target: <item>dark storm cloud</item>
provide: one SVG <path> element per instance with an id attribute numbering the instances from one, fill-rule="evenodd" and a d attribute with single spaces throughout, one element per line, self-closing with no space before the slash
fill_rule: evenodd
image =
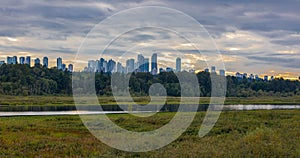
<path id="1" fill-rule="evenodd" d="M 252 62 L 257 64 L 258 63 L 268 65 L 273 65 L 292 68 L 300 68 L 299 61 L 299 57 L 298 59 L 292 58 L 273 57 L 264 57 L 254 56 L 250 56 L 246 58 L 253 60 L 257 61 L 256 62 Z"/>
<path id="2" fill-rule="evenodd" d="M 104 0 L 70 0 L 66 1 L 56 0 L 6 0 L 0 1 L 0 38 L 6 41 L 6 37 L 18 38 L 22 38 L 27 40 L 38 41 L 39 44 L 29 46 L 20 41 L 17 46 L 4 45 L 5 41 L 0 43 L 1 52 L 13 52 L 23 51 L 60 53 L 71 54 L 76 52 L 76 48 L 92 28 L 103 19 L 119 11 L 130 8 L 147 5 L 158 5 L 177 9 L 193 17 L 208 30 L 211 36 L 219 42 L 217 44 L 222 54 L 228 55 L 232 55 L 248 59 L 244 64 L 255 65 L 255 63 L 274 65 L 278 64 L 284 67 L 291 68 L 289 67 L 297 68 L 297 58 L 291 58 L 291 56 L 297 57 L 297 53 L 293 54 L 288 54 L 280 53 L 278 49 L 283 50 L 291 46 L 296 47 L 300 42 L 299 35 L 300 29 L 300 1 L 296 0 L 279 1 L 279 0 L 256 1 L 244 0 L 246 1 L 232 0 L 223 1 L 219 0 L 186 0 L 188 1 L 174 0 L 159 1 L 135 0 L 126 1 L 118 0 L 114 1 Z M 265 45 L 265 50 L 247 50 L 247 48 L 262 48 L 256 47 L 259 43 L 252 43 L 248 41 L 235 41 L 236 43 L 229 42 L 224 38 L 224 34 L 229 33 L 238 33 L 241 31 L 245 31 L 259 36 L 253 36 L 256 38 L 263 37 L 261 41 L 271 45 Z M 137 34 L 128 38 L 131 42 L 138 41 L 149 41 L 159 39 L 172 40 L 173 36 L 162 31 L 159 36 L 149 33 Z M 117 56 L 125 52 L 121 49 L 124 43 L 118 43 L 115 47 L 119 48 L 107 50 L 104 54 L 108 54 L 113 56 Z M 194 54 L 199 53 L 198 50 L 190 50 L 180 49 L 179 52 Z M 229 48 L 242 47 L 241 51 L 228 51 Z M 290 36 L 295 33 L 297 36 Z M 209 52 L 210 50 L 200 50 Z M 91 49 L 90 52 L 96 52 Z M 254 69 L 258 69 L 254 65 Z"/>

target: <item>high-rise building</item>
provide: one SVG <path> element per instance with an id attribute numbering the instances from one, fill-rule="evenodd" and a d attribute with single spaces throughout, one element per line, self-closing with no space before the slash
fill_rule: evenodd
<path id="1" fill-rule="evenodd" d="M 149 58 L 145 58 L 144 61 L 143 68 L 143 72 L 149 72 Z"/>
<path id="2" fill-rule="evenodd" d="M 25 64 L 25 57 L 20 57 L 19 60 L 20 65 L 21 64 Z"/>
<path id="3" fill-rule="evenodd" d="M 40 59 L 38 58 L 37 57 L 34 61 L 34 65 L 37 66 L 41 65 L 40 64 Z"/>
<path id="4" fill-rule="evenodd" d="M 43 66 L 47 68 L 48 68 L 48 57 L 43 57 Z"/>
<path id="5" fill-rule="evenodd" d="M 136 71 L 140 72 L 144 72 L 144 56 L 142 54 L 138 54 L 137 60 L 138 58 L 137 64 L 138 70 Z"/>
<path id="6" fill-rule="evenodd" d="M 7 64 L 13 64 L 13 60 L 11 56 L 10 58 L 8 55 L 7 60 Z"/>
<path id="7" fill-rule="evenodd" d="M 126 73 L 132 73 L 134 70 L 134 66 L 135 62 L 134 59 L 128 59 L 126 62 Z"/>
<path id="8" fill-rule="evenodd" d="M 179 58 L 176 58 L 176 72 L 181 72 L 181 58 L 177 57 Z"/>
<path id="9" fill-rule="evenodd" d="M 63 69 L 62 66 L 62 58 L 58 57 L 60 58 L 57 58 L 57 68 L 58 70 L 62 70 Z"/>
<path id="10" fill-rule="evenodd" d="M 71 64 L 68 65 L 68 70 L 69 72 L 73 72 L 73 65 Z"/>
<path id="11" fill-rule="evenodd" d="M 17 64 L 19 62 L 17 60 L 17 56 L 13 56 L 12 58 L 12 62 L 13 64 Z"/>
<path id="12" fill-rule="evenodd" d="M 219 70 L 219 75 L 221 76 L 225 76 L 225 70 Z"/>
<path id="13" fill-rule="evenodd" d="M 216 68 L 217 67 L 213 66 L 211 68 L 211 73 L 216 73 Z"/>
<path id="14" fill-rule="evenodd" d="M 104 65 L 104 63 L 105 59 L 103 58 L 102 57 L 99 61 L 99 71 L 101 72 L 105 72 Z"/>
<path id="15" fill-rule="evenodd" d="M 268 78 L 268 76 L 264 76 L 264 81 L 268 81 L 269 76 Z"/>
<path id="16" fill-rule="evenodd" d="M 118 62 L 117 65 L 117 72 L 120 73 L 124 73 L 124 68 L 120 62 Z"/>
<path id="17" fill-rule="evenodd" d="M 157 53 L 154 53 L 151 58 L 151 73 L 154 75 L 156 75 L 158 70 L 157 65 Z"/>
<path id="18" fill-rule="evenodd" d="M 107 61 L 104 61 L 103 64 L 103 69 L 104 71 L 102 72 L 107 72 Z"/>
<path id="19" fill-rule="evenodd" d="M 29 67 L 31 66 L 31 57 L 29 56 L 26 57 L 26 62 L 25 63 L 30 66 Z"/>
<path id="20" fill-rule="evenodd" d="M 209 73 L 209 69 L 207 67 L 204 71 L 208 73 Z"/>
<path id="21" fill-rule="evenodd" d="M 89 60 L 88 63 L 88 68 L 90 72 L 96 72 L 97 70 L 98 65 L 97 67 L 98 64 L 96 63 L 100 63 L 94 60 Z"/>
<path id="22" fill-rule="evenodd" d="M 115 71 L 115 67 L 116 63 L 114 60 L 110 59 L 107 64 L 107 72 L 109 73 L 113 73 Z"/>
<path id="23" fill-rule="evenodd" d="M 62 64 L 62 70 L 65 71 L 66 69 L 66 64 Z"/>

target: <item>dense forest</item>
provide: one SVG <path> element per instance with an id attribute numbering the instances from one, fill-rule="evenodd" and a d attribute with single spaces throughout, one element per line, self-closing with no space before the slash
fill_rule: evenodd
<path id="1" fill-rule="evenodd" d="M 67 71 L 63 71 L 52 68 L 49 69 L 41 66 L 29 67 L 26 65 L 15 64 L 17 65 L 9 65 L 3 64 L 0 68 L 0 94 L 5 95 L 72 95 L 72 73 Z M 289 96 L 300 95 L 300 82 L 298 81 L 285 80 L 282 78 L 275 79 L 271 81 L 255 80 L 251 80 L 247 78 L 238 78 L 231 76 L 226 76 L 227 86 L 227 97 L 242 97 L 265 96 Z M 164 72 L 157 75 L 152 75 L 149 73 L 134 73 L 130 76 L 129 83 L 129 90 L 132 96 L 143 96 L 148 95 L 149 88 L 154 83 L 160 83 L 164 85 L 169 96 L 180 96 L 181 94 L 180 84 L 175 73 L 171 72 Z M 98 95 L 112 96 L 111 83 L 111 74 L 101 73 L 100 72 L 95 74 L 95 89 Z M 211 88 L 211 75 L 215 75 L 205 72 L 200 72 L 196 74 L 199 83 L 201 96 L 206 97 L 210 96 Z M 222 77 L 221 75 L 216 77 Z"/>

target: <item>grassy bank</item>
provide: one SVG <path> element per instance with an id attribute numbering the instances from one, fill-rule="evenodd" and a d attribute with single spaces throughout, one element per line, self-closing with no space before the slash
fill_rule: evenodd
<path id="1" fill-rule="evenodd" d="M 4 95 L 6 96 L 0 96 L 0 105 L 31 105 L 29 106 L 36 105 L 58 106 L 69 105 L 74 105 L 74 101 L 72 96 L 8 96 Z M 226 98 L 225 104 L 229 105 L 244 104 L 262 104 L 267 105 L 265 104 L 287 105 L 300 105 L 300 96 L 295 96 L 291 97 L 254 97 L 244 98 L 230 97 Z M 116 104 L 116 103 L 113 97 L 105 97 L 102 96 L 97 98 L 102 105 L 112 105 Z M 150 97 L 133 97 L 134 101 L 140 104 L 146 104 L 150 101 Z M 167 104 L 179 104 L 180 102 L 180 98 L 178 97 L 167 97 Z M 209 104 L 210 100 L 210 98 L 206 97 L 201 97 L 199 103 L 202 104 Z M 85 103 L 83 100 L 82 104 L 84 105 Z M 125 104 L 128 102 L 124 102 Z"/>
<path id="2" fill-rule="evenodd" d="M 202 138 L 197 137 L 198 131 L 205 113 L 200 112 L 196 116 L 192 124 L 182 136 L 174 142 L 163 148 L 153 151 L 145 153 L 132 153 L 120 151 L 112 148 L 102 143 L 92 136 L 82 123 L 78 116 L 15 117 L 0 118 L 0 157 L 12 157 L 19 156 L 32 157 L 36 156 L 40 157 L 63 157 L 67 156 L 74 157 L 91 157 L 95 156 L 108 157 L 300 157 L 300 110 L 275 110 L 273 111 L 231 111 L 223 112 L 216 125 L 208 135 Z M 164 125 L 171 119 L 174 113 L 158 113 L 156 117 L 142 118 L 134 118 L 126 114 L 118 115 L 109 115 L 110 118 L 120 126 L 132 131 L 143 131 L 152 130 Z"/>

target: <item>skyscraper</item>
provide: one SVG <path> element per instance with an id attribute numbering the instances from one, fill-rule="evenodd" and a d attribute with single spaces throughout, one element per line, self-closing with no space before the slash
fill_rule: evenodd
<path id="1" fill-rule="evenodd" d="M 12 64 L 17 64 L 18 63 L 17 60 L 17 56 L 13 56 L 12 59 Z"/>
<path id="2" fill-rule="evenodd" d="M 31 66 L 31 57 L 29 56 L 26 57 L 26 62 L 25 63 L 30 66 L 29 67 Z"/>
<path id="3" fill-rule="evenodd" d="M 138 59 L 137 64 L 138 68 L 138 72 L 144 72 L 144 56 L 142 54 L 138 54 L 138 58 L 137 56 Z"/>
<path id="4" fill-rule="evenodd" d="M 43 66 L 47 68 L 48 68 L 48 57 L 43 57 Z"/>
<path id="5" fill-rule="evenodd" d="M 20 57 L 19 60 L 20 64 L 25 64 L 25 57 Z"/>
<path id="6" fill-rule="evenodd" d="M 34 65 L 37 66 L 41 65 L 40 64 L 40 59 L 38 58 L 37 57 L 34 61 Z"/>
<path id="7" fill-rule="evenodd" d="M 178 57 L 176 60 L 176 72 L 180 72 L 181 70 L 181 58 Z"/>
<path id="8" fill-rule="evenodd" d="M 60 58 L 57 58 L 57 68 L 58 70 L 62 70 L 62 58 L 58 57 Z"/>
<path id="9" fill-rule="evenodd" d="M 99 71 L 101 72 L 105 72 L 104 65 L 104 63 L 105 59 L 103 58 L 102 57 L 99 61 Z"/>
<path id="10" fill-rule="evenodd" d="M 114 60 L 110 59 L 107 64 L 107 72 L 112 73 L 113 73 L 115 68 L 116 62 Z"/>
<path id="11" fill-rule="evenodd" d="M 157 55 L 158 54 L 154 53 L 151 58 L 151 73 L 154 75 L 156 75 L 158 70 L 157 65 Z"/>
<path id="12" fill-rule="evenodd" d="M 211 73 L 216 73 L 216 68 L 217 67 L 213 66 L 211 68 Z"/>
<path id="13" fill-rule="evenodd" d="M 145 58 L 144 61 L 143 68 L 143 72 L 149 72 L 149 58 Z"/>
<path id="14" fill-rule="evenodd" d="M 13 64 L 13 62 L 12 59 L 13 61 L 12 57 L 7 56 L 7 64 Z"/>
<path id="15" fill-rule="evenodd" d="M 132 73 L 134 70 L 134 66 L 135 62 L 134 59 L 128 59 L 126 62 L 126 73 Z"/>
<path id="16" fill-rule="evenodd" d="M 219 75 L 221 76 L 225 76 L 225 70 L 219 70 Z"/>
<path id="17" fill-rule="evenodd" d="M 73 72 L 73 65 L 71 64 L 68 65 L 68 70 L 69 72 Z"/>
<path id="18" fill-rule="evenodd" d="M 62 70 L 65 71 L 66 69 L 66 64 L 62 64 Z"/>

